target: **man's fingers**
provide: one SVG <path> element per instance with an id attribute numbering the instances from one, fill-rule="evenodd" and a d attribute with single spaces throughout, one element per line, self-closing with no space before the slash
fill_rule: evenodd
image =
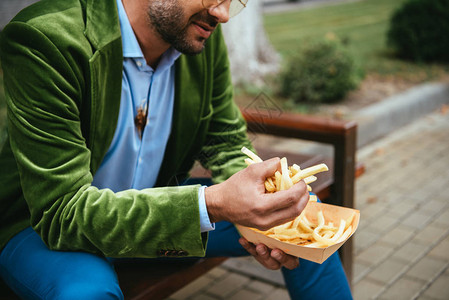
<path id="1" fill-rule="evenodd" d="M 249 167 L 253 170 L 255 174 L 259 174 L 257 175 L 264 180 L 266 179 L 264 178 L 271 177 L 280 167 L 280 159 L 277 157 L 268 160 L 262 161 L 264 162 L 254 164 L 250 166 Z"/>
<path id="2" fill-rule="evenodd" d="M 279 197 L 274 194 L 286 192 L 288 191 L 280 191 L 273 194 L 266 194 L 262 196 L 263 201 L 266 201 L 267 206 L 265 209 L 263 217 L 259 223 L 253 222 L 256 224 L 253 226 L 260 230 L 267 230 L 272 227 L 283 224 L 294 219 L 299 216 L 306 206 L 308 202 L 310 194 L 306 193 L 300 196 L 291 194 L 287 197 L 297 197 L 300 199 L 289 198 L 291 199 L 285 199 L 285 197 Z M 276 205 L 272 205 L 272 203 L 276 203 Z"/>
<path id="3" fill-rule="evenodd" d="M 275 201 L 278 203 L 278 207 L 288 207 L 295 204 L 301 204 L 303 209 L 307 203 L 309 198 L 309 194 L 307 190 L 307 187 L 304 181 L 300 181 L 292 186 L 290 189 L 286 190 L 279 191 L 270 194 L 266 194 L 267 197 L 271 197 L 275 198 L 271 201 Z"/>
<path id="4" fill-rule="evenodd" d="M 262 244 L 258 244 L 257 246 L 256 244 L 256 250 L 258 254 L 261 258 L 265 259 L 265 260 L 270 258 L 270 254 L 267 247 L 266 246 Z"/>
<path id="5" fill-rule="evenodd" d="M 271 250 L 266 247 L 266 246 L 262 244 L 258 244 L 256 247 L 256 250 L 258 254 L 255 258 L 262 264 L 267 268 L 272 270 L 276 270 L 280 269 L 281 265 L 279 262 L 271 257 Z"/>
<path id="6" fill-rule="evenodd" d="M 271 257 L 281 264 L 281 265 L 290 270 L 294 269 L 299 266 L 299 259 L 295 257 L 286 254 L 282 251 L 278 249 L 274 249 L 271 253 Z"/>
<path id="7" fill-rule="evenodd" d="M 259 254 L 257 254 L 255 246 L 247 241 L 245 238 L 241 237 L 239 240 L 239 242 L 245 250 L 249 252 L 252 256 L 256 256 Z"/>
<path id="8" fill-rule="evenodd" d="M 282 265 L 270 256 L 270 252 L 271 250 L 266 247 L 266 246 L 262 244 L 258 244 L 256 247 L 254 244 L 250 243 L 245 239 L 240 237 L 239 242 L 243 248 L 249 252 L 255 259 L 265 267 L 272 270 L 276 270 L 280 269 L 281 266 Z"/>

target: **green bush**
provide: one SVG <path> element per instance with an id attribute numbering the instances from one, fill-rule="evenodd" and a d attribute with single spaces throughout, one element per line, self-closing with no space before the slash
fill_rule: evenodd
<path id="1" fill-rule="evenodd" d="M 335 102 L 341 99 L 351 90 L 357 87 L 360 80 L 360 73 L 351 54 L 345 48 L 339 40 L 333 37 L 306 44 L 289 60 L 280 77 L 280 92 L 282 96 L 287 97 L 298 103 L 314 103 L 314 104 Z"/>
<path id="2" fill-rule="evenodd" d="M 388 45 L 391 46 L 400 57 L 417 61 L 432 61 L 449 62 L 449 0 L 409 0 L 396 10 L 390 20 L 390 27 L 387 34 Z"/>

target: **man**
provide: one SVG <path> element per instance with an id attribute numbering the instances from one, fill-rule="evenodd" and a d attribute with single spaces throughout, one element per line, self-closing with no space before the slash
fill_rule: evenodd
<path id="1" fill-rule="evenodd" d="M 266 267 L 276 269 L 282 267 L 292 298 L 350 298 L 350 292 L 337 255 L 322 265 L 304 262 L 298 267 L 298 260 L 278 250 L 240 240 L 232 223 L 266 229 L 292 219 L 302 211 L 308 200 L 305 184 L 300 182 L 287 191 L 265 195 L 263 181 L 278 169 L 279 159 L 274 159 L 245 168 L 240 147 L 251 147 L 246 135 L 245 123 L 232 99 L 232 90 L 226 48 L 218 25 L 228 21 L 230 13 L 242 8 L 245 1 L 157 0 L 44 0 L 20 12 L 3 31 L 0 46 L 8 108 L 8 139 L 0 155 L 0 202 L 2 214 L 0 234 L 0 268 L 3 279 L 23 298 L 102 299 L 123 297 L 109 258 L 133 257 L 154 258 L 169 253 L 177 257 L 251 254 Z M 194 161 L 198 160 L 212 171 L 215 186 L 182 185 Z M 324 288 L 319 283 L 321 279 L 333 282 Z"/>

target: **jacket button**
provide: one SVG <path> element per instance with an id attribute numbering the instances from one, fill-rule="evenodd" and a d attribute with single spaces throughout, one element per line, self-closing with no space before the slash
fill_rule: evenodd
<path id="1" fill-rule="evenodd" d="M 162 249 L 157 251 L 157 256 L 170 257 L 183 256 L 187 256 L 188 254 L 188 252 L 184 250 L 170 250 Z"/>

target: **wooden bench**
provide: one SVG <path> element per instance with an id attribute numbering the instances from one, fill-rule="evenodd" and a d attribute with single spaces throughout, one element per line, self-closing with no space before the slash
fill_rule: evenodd
<path id="1" fill-rule="evenodd" d="M 350 207 L 354 207 L 354 183 L 355 177 L 361 175 L 364 170 L 362 165 L 356 165 L 355 159 L 357 123 L 350 121 L 339 121 L 288 113 L 274 114 L 269 111 L 251 110 L 246 109 L 241 111 L 248 123 L 248 131 L 255 133 L 273 135 L 282 137 L 313 141 L 330 145 L 334 148 L 334 153 L 331 158 L 318 155 L 306 155 L 295 153 L 275 151 L 271 148 L 257 149 L 260 156 L 264 159 L 276 156 L 281 157 L 286 156 L 289 162 L 299 164 L 302 168 L 325 161 L 330 168 L 330 172 L 320 173 L 319 180 L 312 184 L 313 191 L 318 195 L 323 202 Z M 173 293 L 225 261 L 227 258 L 205 258 L 186 263 L 137 262 L 121 263 L 116 265 L 117 272 L 120 284 L 126 299 L 164 299 Z M 352 279 L 352 238 L 340 250 L 343 265 L 350 283 Z M 1 281 L 0 286 L 0 299 L 15 299 L 11 291 Z M 199 173 L 203 178 L 205 170 L 192 170 L 192 177 Z"/>

